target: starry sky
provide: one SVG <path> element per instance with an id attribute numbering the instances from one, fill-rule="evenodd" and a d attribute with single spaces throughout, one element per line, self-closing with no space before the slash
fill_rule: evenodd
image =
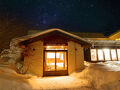
<path id="1" fill-rule="evenodd" d="M 5 18 L 16 18 L 19 22 L 28 26 L 29 26 L 30 29 L 39 29 L 58 28 L 64 29 L 69 31 L 78 32 L 101 32 L 106 34 L 114 32 L 119 29 L 120 29 L 120 0 L 0 0 L 0 17 Z"/>

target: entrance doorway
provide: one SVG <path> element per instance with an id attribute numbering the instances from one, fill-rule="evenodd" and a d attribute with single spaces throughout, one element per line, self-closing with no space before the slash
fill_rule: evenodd
<path id="1" fill-rule="evenodd" d="M 50 76 L 63 75 L 67 75 L 68 71 L 68 67 L 67 63 L 68 65 L 67 58 L 67 50 L 45 50 L 44 53 L 44 76 Z"/>

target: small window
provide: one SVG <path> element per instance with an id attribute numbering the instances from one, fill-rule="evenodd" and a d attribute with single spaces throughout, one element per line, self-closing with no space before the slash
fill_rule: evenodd
<path id="1" fill-rule="evenodd" d="M 98 59 L 99 61 L 103 61 L 104 59 L 103 53 L 102 49 L 98 49 Z"/>
<path id="2" fill-rule="evenodd" d="M 67 50 L 67 46 L 45 46 L 45 48 L 44 46 L 45 50 Z"/>
<path id="3" fill-rule="evenodd" d="M 91 49 L 91 60 L 93 61 L 97 61 L 97 58 L 96 49 Z"/>
<path id="4" fill-rule="evenodd" d="M 110 50 L 108 49 L 103 49 L 105 57 L 105 60 L 111 60 L 110 55 Z"/>
<path id="5" fill-rule="evenodd" d="M 117 60 L 116 50 L 115 49 L 111 49 L 111 54 L 112 60 Z"/>

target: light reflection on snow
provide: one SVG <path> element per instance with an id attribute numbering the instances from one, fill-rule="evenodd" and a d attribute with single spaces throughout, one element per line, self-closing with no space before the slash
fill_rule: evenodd
<path id="1" fill-rule="evenodd" d="M 30 85 L 34 88 L 32 89 L 44 89 L 42 88 L 47 89 L 53 89 L 58 88 L 56 89 L 61 88 L 74 88 L 75 87 L 76 88 L 82 86 L 80 85 L 85 86 L 86 85 L 88 81 L 84 80 L 80 79 L 82 80 L 77 80 L 76 78 L 69 76 L 60 76 L 56 77 L 46 77 L 40 78 L 38 77 L 32 78 L 28 80 Z"/>

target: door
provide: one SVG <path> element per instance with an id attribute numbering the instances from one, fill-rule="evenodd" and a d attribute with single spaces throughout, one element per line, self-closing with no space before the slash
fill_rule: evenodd
<path id="1" fill-rule="evenodd" d="M 58 49 L 57 51 L 53 50 L 54 51 L 50 50 L 52 51 L 46 50 L 45 49 L 44 58 L 44 76 L 48 76 L 63 75 L 67 75 L 67 71 L 68 73 L 67 69 L 68 71 L 67 66 L 68 68 L 67 63 L 67 51 L 65 50 L 60 51 L 62 50 L 59 51 Z"/>

